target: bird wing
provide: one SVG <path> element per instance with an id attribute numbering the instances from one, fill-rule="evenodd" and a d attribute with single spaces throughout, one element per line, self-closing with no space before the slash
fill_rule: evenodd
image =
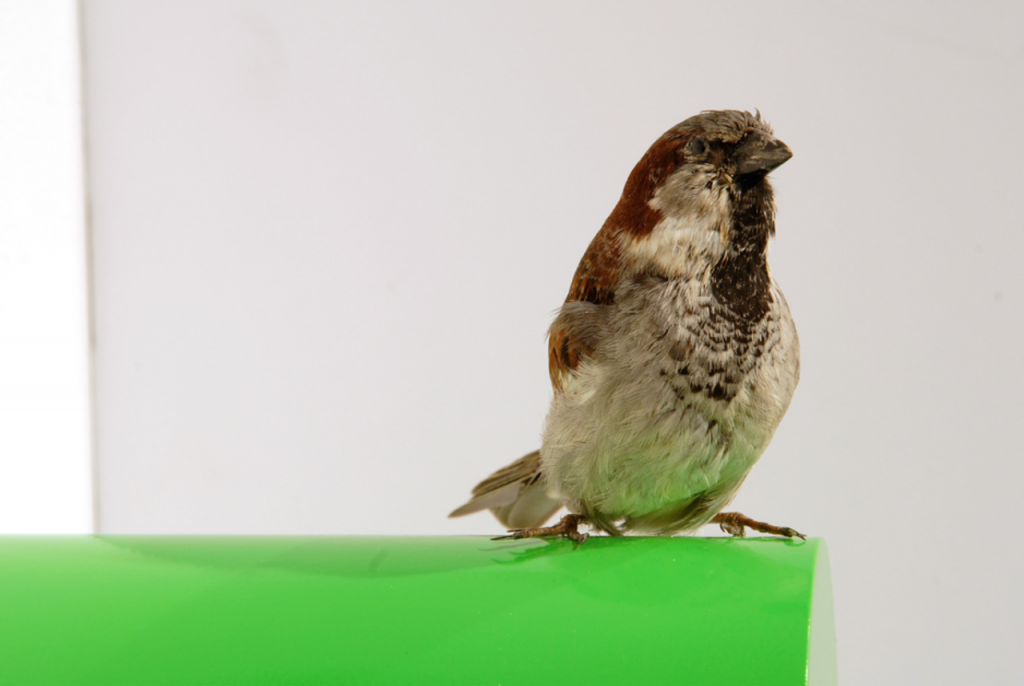
<path id="1" fill-rule="evenodd" d="M 556 393 L 560 392 L 584 357 L 594 355 L 603 306 L 611 303 L 614 296 L 614 287 L 619 278 L 618 237 L 603 229 L 594 239 L 579 264 L 566 300 L 549 331 L 549 373 Z M 470 500 L 452 512 L 448 517 L 457 517 L 489 509 L 501 523 L 510 528 L 530 528 L 542 525 L 562 506 L 561 500 L 548 494 L 542 471 L 539 451 L 534 451 L 494 473 L 475 487 Z"/>
<path id="2" fill-rule="evenodd" d="M 566 382 L 585 356 L 592 356 L 596 345 L 597 325 L 602 307 L 611 304 L 614 299 L 614 288 L 620 277 L 621 267 L 619 256 L 619 235 L 607 225 L 594 238 L 580 262 L 576 271 L 566 300 L 549 331 L 549 374 L 556 394 L 564 389 Z"/>

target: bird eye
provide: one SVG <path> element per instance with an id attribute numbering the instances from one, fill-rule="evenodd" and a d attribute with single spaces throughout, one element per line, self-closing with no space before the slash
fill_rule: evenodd
<path id="1" fill-rule="evenodd" d="M 687 148 L 688 152 L 692 155 L 697 156 L 704 154 L 706 150 L 706 145 L 702 139 L 698 138 L 694 138 L 688 143 Z"/>

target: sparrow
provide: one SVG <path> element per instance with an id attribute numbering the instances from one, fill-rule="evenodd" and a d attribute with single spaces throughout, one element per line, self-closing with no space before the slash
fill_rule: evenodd
<path id="1" fill-rule="evenodd" d="M 584 542 L 581 523 L 614 536 L 629 533 L 664 535 L 691 532 L 707 523 L 718 523 L 725 532 L 742 537 L 747 527 L 767 534 L 803 538 L 803 534 L 721 510 L 730 503 L 770 441 L 789 406 L 799 379 L 799 341 L 786 299 L 771 274 L 767 260 L 768 240 L 775 235 L 776 206 L 768 174 L 793 156 L 757 111 L 705 111 L 669 129 L 650 147 L 628 177 L 621 198 L 581 259 L 566 298 L 548 332 L 549 371 L 554 393 L 539 449 L 496 472 L 472 489 L 473 498 L 450 514 L 452 518 L 488 509 L 511 531 L 500 539 L 558 535 Z M 553 526 L 541 526 L 564 506 L 569 513 Z"/>

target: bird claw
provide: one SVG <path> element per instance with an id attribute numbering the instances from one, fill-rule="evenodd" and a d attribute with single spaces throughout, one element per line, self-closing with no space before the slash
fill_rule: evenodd
<path id="1" fill-rule="evenodd" d="M 789 527 L 780 527 L 780 535 L 784 536 L 788 538 L 799 538 L 802 540 L 806 540 L 806 536 L 803 534 Z"/>
<path id="2" fill-rule="evenodd" d="M 746 527 L 761 533 L 789 538 L 799 538 L 806 541 L 806 536 L 789 527 L 781 527 L 754 520 L 738 512 L 732 513 L 720 513 L 711 520 L 712 523 L 717 523 L 723 531 L 734 537 L 744 537 Z"/>
<path id="3" fill-rule="evenodd" d="M 537 537 L 556 536 L 568 538 L 582 544 L 589 538 L 588 534 L 578 531 L 578 525 L 586 519 L 581 515 L 570 514 L 563 517 L 557 525 L 545 527 L 510 529 L 508 534 L 491 538 L 491 540 L 514 540 Z"/>

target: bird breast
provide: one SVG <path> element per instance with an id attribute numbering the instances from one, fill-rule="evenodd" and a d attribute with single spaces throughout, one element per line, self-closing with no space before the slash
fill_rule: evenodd
<path id="1" fill-rule="evenodd" d="M 707 279 L 673 279 L 644 275 L 623 281 L 616 290 L 614 302 L 601 313 L 592 355 L 577 368 L 563 392 L 556 395 L 548 417 L 541 456 L 550 488 L 564 499 L 573 511 L 590 511 L 612 519 L 636 517 L 735 483 L 736 489 L 769 442 L 787 408 L 797 382 L 799 357 L 796 333 L 782 292 L 772 282 L 769 312 L 756 322 L 740 321 L 716 301 Z"/>

